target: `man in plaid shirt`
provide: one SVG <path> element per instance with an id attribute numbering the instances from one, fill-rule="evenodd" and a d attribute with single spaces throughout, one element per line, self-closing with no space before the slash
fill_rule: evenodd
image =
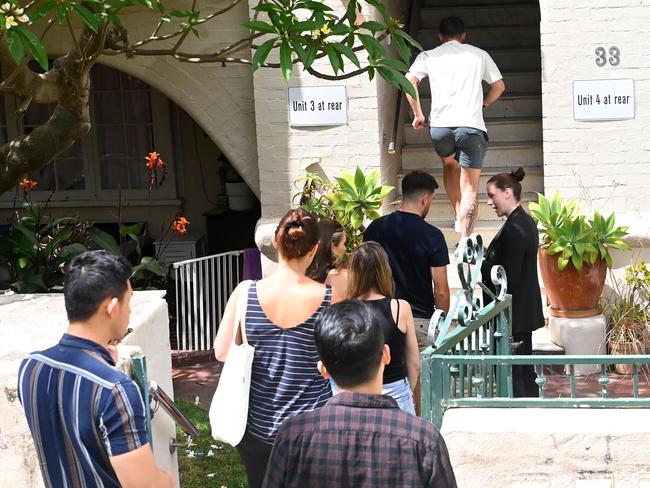
<path id="1" fill-rule="evenodd" d="M 456 483 L 445 443 L 437 428 L 430 423 L 400 410 L 393 398 L 381 394 L 384 366 L 390 362 L 390 351 L 384 340 L 379 319 L 370 307 L 358 300 L 348 300 L 334 305 L 325 310 L 317 321 L 314 334 L 320 358 L 319 370 L 325 378 L 332 378 L 340 392 L 320 409 L 288 419 L 279 429 L 269 462 L 264 483 L 266 488 L 287 487 L 374 487 L 378 486 L 456 488 Z"/>

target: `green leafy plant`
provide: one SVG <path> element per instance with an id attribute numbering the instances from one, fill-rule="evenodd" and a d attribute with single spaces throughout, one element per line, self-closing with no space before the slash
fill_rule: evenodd
<path id="1" fill-rule="evenodd" d="M 558 269 L 562 272 L 571 262 L 577 270 L 581 270 L 584 264 L 592 265 L 599 259 L 604 260 L 609 268 L 613 267 L 610 249 L 630 249 L 623 239 L 627 234 L 627 226 L 616 226 L 614 212 L 608 217 L 604 217 L 596 211 L 591 219 L 579 213 L 578 203 L 573 200 L 563 200 L 558 191 L 549 199 L 542 194 L 538 194 L 538 203 L 533 202 L 528 205 L 532 216 L 537 223 L 539 232 L 542 237 L 542 246 L 548 255 L 558 255 L 557 262 Z"/>
<path id="2" fill-rule="evenodd" d="M 15 208 L 10 223 L 9 235 L 0 237 L 0 288 L 9 288 L 18 293 L 35 293 L 61 290 L 64 278 L 64 269 L 68 262 L 88 248 L 92 242 L 90 234 L 91 224 L 76 217 L 67 217 L 53 218 L 48 211 L 49 198 L 44 205 L 33 202 L 29 195 L 36 183 L 23 178 L 22 184 L 24 199 L 19 208 Z M 16 198 L 19 190 L 17 186 Z"/>
<path id="3" fill-rule="evenodd" d="M 642 261 L 626 267 L 625 271 L 626 275 L 624 283 L 614 279 L 615 287 L 615 296 L 605 304 L 604 310 L 609 319 L 609 330 L 607 336 L 609 344 L 626 344 L 629 351 L 638 354 L 645 353 L 648 340 L 648 330 L 650 326 L 650 271 L 645 262 Z"/>
<path id="4" fill-rule="evenodd" d="M 320 218 L 335 220 L 342 225 L 346 233 L 346 248 L 352 249 L 361 243 L 367 222 L 379 218 L 379 210 L 385 197 L 392 191 L 395 187 L 382 185 L 380 181 L 380 174 L 378 170 L 373 170 L 366 176 L 358 166 L 353 174 L 344 170 L 336 179 L 334 183 L 326 182 L 318 174 L 308 173 L 297 180 L 296 184 L 303 183 L 301 191 L 293 198 L 299 198 L 299 205 Z"/>

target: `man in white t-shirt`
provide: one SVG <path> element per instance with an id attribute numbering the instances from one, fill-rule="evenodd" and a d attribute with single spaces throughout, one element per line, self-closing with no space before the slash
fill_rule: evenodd
<path id="1" fill-rule="evenodd" d="M 457 17 L 447 17 L 441 21 L 439 36 L 441 43 L 440 47 L 419 53 L 406 76 L 413 85 L 417 94 L 419 82 L 428 76 L 431 88 L 431 110 L 429 122 L 433 146 L 443 163 L 445 189 L 453 206 L 456 217 L 455 229 L 464 237 L 471 235 L 478 216 L 478 185 L 487 143 L 487 133 L 482 111 L 498 99 L 505 90 L 501 73 L 492 59 L 485 51 L 464 43 L 466 35 L 463 21 Z M 406 95 L 414 114 L 412 126 L 417 130 L 422 130 L 425 120 L 419 99 Z M 482 79 L 490 85 L 489 91 L 483 96 Z"/>

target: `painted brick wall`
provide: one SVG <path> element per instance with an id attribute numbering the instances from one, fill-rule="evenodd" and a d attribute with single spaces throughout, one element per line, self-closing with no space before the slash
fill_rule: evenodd
<path id="1" fill-rule="evenodd" d="M 541 26 L 544 158 L 545 192 L 550 193 L 557 189 L 566 197 L 579 197 L 584 203 L 584 208 L 631 213 L 650 210 L 647 197 L 650 178 L 650 55 L 650 0 L 579 0 L 568 2 L 561 0 L 541 1 Z M 573 120 L 572 93 L 572 81 L 590 79 L 633 79 L 635 84 L 636 116 L 634 120 L 600 122 L 579 122 Z M 619 66 L 598 67 L 595 62 L 595 48 L 617 46 L 621 53 Z"/>

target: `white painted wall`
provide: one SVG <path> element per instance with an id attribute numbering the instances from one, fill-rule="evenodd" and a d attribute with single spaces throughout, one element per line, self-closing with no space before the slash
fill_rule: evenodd
<path id="1" fill-rule="evenodd" d="M 544 161 L 544 186 L 548 195 L 557 189 L 566 197 L 579 197 L 586 208 L 617 213 L 634 213 L 650 210 L 647 198 L 650 183 L 650 140 L 647 136 L 650 126 L 650 7 L 649 0 L 577 0 L 569 2 L 562 0 L 540 0 L 541 27 Z M 573 120 L 572 81 L 593 79 L 633 79 L 635 84 L 636 106 L 636 118 L 632 120 L 600 122 L 579 122 Z M 617 46 L 620 50 L 620 65 L 597 67 L 595 48 Z"/>
<path id="2" fill-rule="evenodd" d="M 516 487 L 537 488 L 612 487 L 641 488 L 650 484 L 650 467 L 647 461 L 647 449 L 642 448 L 650 442 L 650 409 L 536 409 L 532 408 L 502 409 L 466 409 L 448 409 L 444 417 L 441 431 L 447 445 L 459 488 L 501 488 Z"/>
<path id="3" fill-rule="evenodd" d="M 61 294 L 45 295 L 13 295 L 0 297 L 0 387 L 4 393 L 0 397 L 0 470 L 3 474 L 3 482 L 12 487 L 34 488 L 43 486 L 37 456 L 22 408 L 16 396 L 17 374 L 20 363 L 24 356 L 30 352 L 48 348 L 56 344 L 67 327 L 67 322 L 63 298 Z M 123 341 L 126 345 L 139 346 L 145 355 L 150 379 L 155 381 L 173 398 L 167 305 L 160 291 L 134 292 L 131 304 L 132 312 L 129 326 L 135 331 Z M 172 471 L 178 477 L 178 471 L 176 454 L 170 454 L 168 448 L 169 439 L 176 436 L 173 422 L 160 409 L 153 419 L 152 428 L 154 454 L 159 467 Z"/>

